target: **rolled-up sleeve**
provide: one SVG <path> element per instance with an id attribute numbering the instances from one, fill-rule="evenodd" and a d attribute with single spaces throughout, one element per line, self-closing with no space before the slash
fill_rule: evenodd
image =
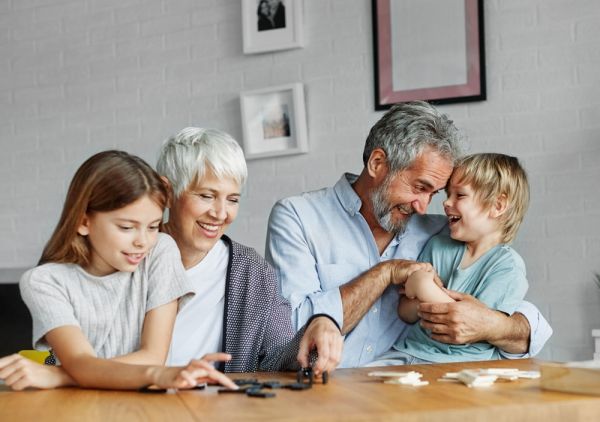
<path id="1" fill-rule="evenodd" d="M 512 354 L 499 350 L 503 358 L 512 359 L 517 359 L 533 357 L 539 353 L 553 333 L 553 330 L 536 306 L 531 303 L 523 300 L 516 310 L 518 312 L 525 316 L 529 323 L 531 332 L 530 333 L 530 340 L 528 353 L 520 354 Z"/>
<path id="2" fill-rule="evenodd" d="M 275 204 L 270 215 L 268 227 L 266 247 L 266 258 L 276 271 L 282 296 L 289 301 L 292 309 L 292 319 L 295 329 L 299 330 L 313 314 L 323 313 L 332 317 L 340 327 L 343 326 L 343 311 L 340 291 L 338 287 L 326 288 L 321 282 L 315 258 L 315 254 L 307 240 L 301 221 L 293 205 L 289 201 L 283 200 Z"/>

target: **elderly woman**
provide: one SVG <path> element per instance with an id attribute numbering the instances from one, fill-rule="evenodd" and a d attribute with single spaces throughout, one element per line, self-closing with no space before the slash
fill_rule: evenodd
<path id="1" fill-rule="evenodd" d="M 235 242 L 224 234 L 238 214 L 241 192 L 247 176 L 247 169 L 242 150 L 236 141 L 226 133 L 213 129 L 187 128 L 164 142 L 157 164 L 158 173 L 166 178 L 173 188 L 174 198 L 164 230 L 174 238 L 179 248 L 187 276 L 193 285 L 197 295 L 177 315 L 168 361 L 172 364 L 203 356 L 210 357 L 212 352 L 224 352 L 232 355 L 232 359 L 224 364 L 224 372 L 272 371 L 298 368 L 297 359 L 302 366 L 308 366 L 310 349 L 317 348 L 318 359 L 312 368 L 316 374 L 333 370 L 340 360 L 343 341 L 338 327 L 328 315 L 315 315 L 296 335 L 291 322 L 291 309 L 289 303 L 280 296 L 276 276 L 269 264 L 252 249 Z"/>

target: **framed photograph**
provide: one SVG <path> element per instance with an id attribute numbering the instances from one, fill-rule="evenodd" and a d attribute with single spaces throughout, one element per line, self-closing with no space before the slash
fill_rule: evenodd
<path id="1" fill-rule="evenodd" d="M 415 100 L 424 100 L 439 104 L 486 100 L 484 42 L 483 0 L 372 0 L 373 14 L 375 84 L 375 110 L 389 109 L 393 104 Z"/>
<path id="2" fill-rule="evenodd" d="M 247 54 L 296 48 L 303 47 L 303 31 L 302 0 L 242 0 L 243 52 Z"/>
<path id="3" fill-rule="evenodd" d="M 284 155 L 304 153 L 308 152 L 306 119 L 303 86 L 300 82 L 293 84 L 243 92 L 240 97 L 243 134 L 243 148 L 247 159 L 251 159 Z"/>

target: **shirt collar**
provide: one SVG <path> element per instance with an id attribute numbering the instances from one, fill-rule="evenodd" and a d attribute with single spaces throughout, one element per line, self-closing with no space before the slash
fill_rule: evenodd
<path id="1" fill-rule="evenodd" d="M 359 176 L 351 173 L 344 173 L 334 187 L 334 190 L 343 208 L 352 216 L 359 212 L 362 205 L 362 201 L 352 186 L 352 182 L 353 184 Z"/>

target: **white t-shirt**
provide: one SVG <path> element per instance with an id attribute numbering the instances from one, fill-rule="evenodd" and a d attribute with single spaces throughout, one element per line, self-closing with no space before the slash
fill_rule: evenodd
<path id="1" fill-rule="evenodd" d="M 177 315 L 167 363 L 170 366 L 184 366 L 192 359 L 200 358 L 207 353 L 221 352 L 224 317 L 224 302 L 226 274 L 229 256 L 229 248 L 221 239 L 198 264 L 186 271 L 186 276 L 196 294 Z"/>
<path id="2" fill-rule="evenodd" d="M 193 289 L 185 274 L 179 251 L 175 242 L 169 235 L 159 233 L 156 245 L 133 272 L 117 272 L 101 277 L 90 275 L 77 264 L 47 263 L 27 271 L 20 280 L 20 288 L 22 297 L 32 315 L 34 349 L 48 350 L 49 346 L 45 340 L 46 333 L 58 327 L 69 325 L 79 327 L 90 343 L 99 358 L 111 358 L 134 352 L 139 349 L 142 330 L 146 312 L 184 296 L 191 297 Z M 184 298 L 180 302 L 180 309 L 183 304 Z"/>

